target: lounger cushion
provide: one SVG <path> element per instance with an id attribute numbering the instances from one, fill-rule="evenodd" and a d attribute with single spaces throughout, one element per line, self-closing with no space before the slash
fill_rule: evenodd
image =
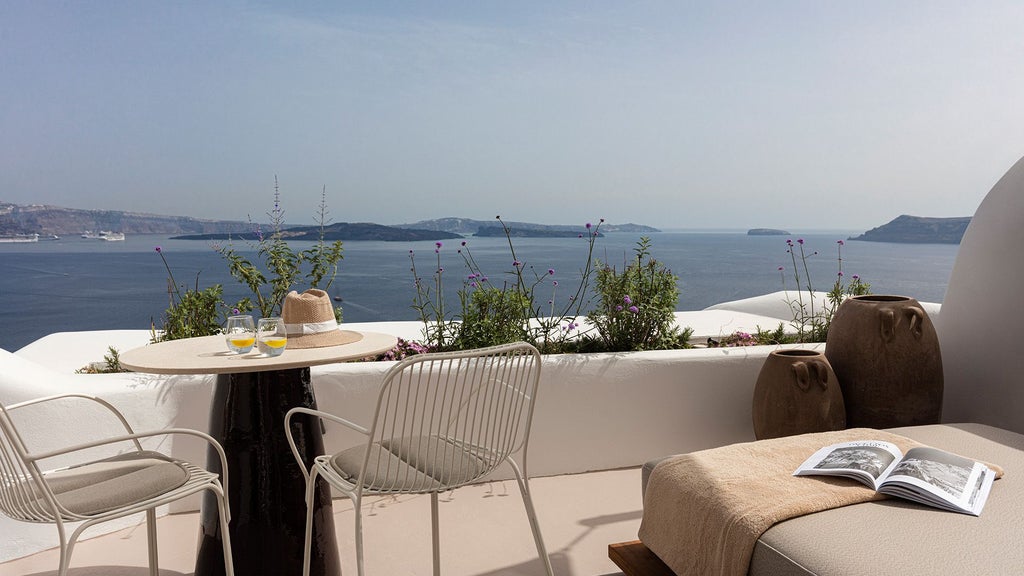
<path id="1" fill-rule="evenodd" d="M 980 424 L 948 424 L 897 428 L 890 431 L 935 447 L 1002 466 L 1005 476 L 996 481 L 980 517 L 948 512 L 894 498 L 828 510 L 780 522 L 765 531 L 755 545 L 749 569 L 749 576 L 830 576 L 872 574 L 900 574 L 906 576 L 931 576 L 937 574 L 1019 574 L 1024 563 L 1024 548 L 1021 544 L 1021 520 L 1024 516 L 1024 435 Z M 694 528 L 682 517 L 678 522 L 681 530 Z"/>
<path id="2" fill-rule="evenodd" d="M 189 477 L 187 470 L 167 456 L 154 452 L 145 451 L 122 454 L 114 457 L 44 474 L 46 481 L 58 502 L 69 511 L 77 515 L 91 516 L 149 499 L 171 491 L 183 485 Z"/>

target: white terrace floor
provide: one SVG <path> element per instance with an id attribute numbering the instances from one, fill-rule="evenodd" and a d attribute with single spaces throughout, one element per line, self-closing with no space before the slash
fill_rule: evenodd
<path id="1" fill-rule="evenodd" d="M 642 512 L 639 468 L 537 478 L 530 480 L 541 528 L 556 576 L 596 576 L 622 574 L 607 556 L 607 544 L 636 539 Z M 440 503 L 442 574 L 454 576 L 542 575 L 522 501 L 514 479 L 469 486 L 441 496 Z M 367 574 L 392 576 L 431 574 L 429 496 L 407 496 L 396 499 L 369 499 L 364 504 L 364 536 Z M 75 547 L 69 576 L 147 576 L 146 532 L 141 522 L 135 527 L 83 541 Z M 198 513 L 167 515 L 158 520 L 161 576 L 192 575 L 198 530 Z M 352 503 L 345 499 L 334 500 L 334 511 L 343 572 L 355 575 Z M 59 555 L 55 549 L 0 565 L 0 576 L 56 576 Z"/>

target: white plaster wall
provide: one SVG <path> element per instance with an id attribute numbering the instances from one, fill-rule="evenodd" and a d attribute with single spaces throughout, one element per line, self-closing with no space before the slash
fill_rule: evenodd
<path id="1" fill-rule="evenodd" d="M 1021 251 L 1024 246 L 1024 159 L 1021 159 L 998 181 L 979 206 L 961 242 L 942 307 L 942 314 L 936 325 L 939 336 L 944 370 L 944 420 L 980 422 L 1024 433 L 1024 356 L 1020 344 L 1020 329 L 1024 320 L 1024 309 L 1021 305 L 1021 292 L 1024 288 L 1024 258 Z"/>

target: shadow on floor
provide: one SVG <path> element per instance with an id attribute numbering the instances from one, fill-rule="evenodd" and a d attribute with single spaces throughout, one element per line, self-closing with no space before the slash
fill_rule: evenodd
<path id="1" fill-rule="evenodd" d="M 149 567 L 117 566 L 92 566 L 77 568 L 73 567 L 68 570 L 67 576 L 148 576 L 149 572 Z M 173 570 L 159 569 L 159 576 L 192 576 L 193 573 L 183 573 Z M 51 571 L 36 572 L 22 576 L 57 576 L 59 571 L 55 569 Z"/>

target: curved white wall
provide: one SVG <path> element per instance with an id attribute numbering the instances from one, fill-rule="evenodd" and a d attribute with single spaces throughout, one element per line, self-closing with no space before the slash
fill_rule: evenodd
<path id="1" fill-rule="evenodd" d="M 1021 330 L 1024 326 L 1024 307 L 1021 303 L 1024 288 L 1024 157 L 997 182 L 978 208 L 961 242 L 942 307 L 942 313 L 936 324 L 939 335 L 944 369 L 944 404 L 943 419 L 948 422 L 967 421 L 981 422 L 1024 433 L 1024 355 L 1020 342 Z"/>

